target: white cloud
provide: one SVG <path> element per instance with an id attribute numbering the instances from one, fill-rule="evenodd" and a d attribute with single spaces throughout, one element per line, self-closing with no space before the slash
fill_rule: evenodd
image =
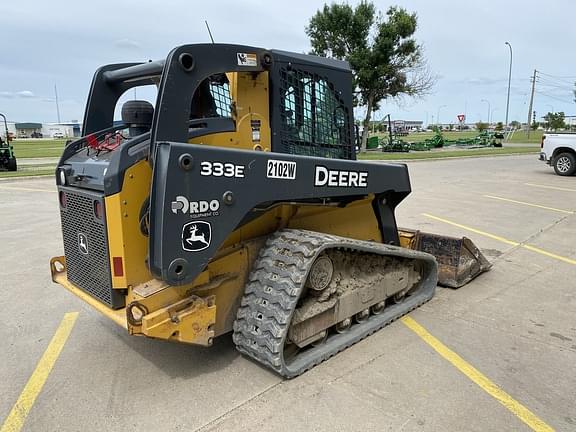
<path id="1" fill-rule="evenodd" d="M 31 98 L 35 97 L 34 93 L 31 91 L 27 90 L 23 90 L 16 93 L 17 96 L 21 98 Z"/>
<path id="2" fill-rule="evenodd" d="M 468 84 L 479 85 L 491 85 L 505 80 L 503 79 L 499 79 L 483 77 L 473 77 L 463 81 Z"/>
<path id="3" fill-rule="evenodd" d="M 13 92 L 3 91 L 1 91 L 0 94 L 0 98 L 11 99 L 13 99 L 15 96 Z"/>
<path id="4" fill-rule="evenodd" d="M 114 41 L 114 45 L 118 48 L 126 49 L 129 50 L 136 50 L 140 49 L 141 46 L 139 42 L 130 39 L 124 38 L 125 39 L 121 39 Z"/>

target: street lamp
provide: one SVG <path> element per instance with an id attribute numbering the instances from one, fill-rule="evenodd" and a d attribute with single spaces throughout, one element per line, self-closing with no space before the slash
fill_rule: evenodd
<path id="1" fill-rule="evenodd" d="M 447 105 L 442 105 L 438 107 L 437 114 L 437 120 L 436 120 L 438 125 L 440 125 L 440 109 L 444 107 L 447 107 Z M 441 126 L 440 127 L 441 129 Z"/>
<path id="2" fill-rule="evenodd" d="M 512 67 L 512 48 L 509 42 L 505 42 L 505 45 L 509 46 L 510 56 L 509 75 L 508 79 L 508 83 L 507 100 L 506 107 L 505 126 L 507 129 L 508 125 L 509 104 L 510 96 L 511 77 Z"/>
<path id="3" fill-rule="evenodd" d="M 492 109 L 491 114 L 491 118 L 493 122 L 494 120 L 494 112 L 498 110 L 498 108 L 493 108 L 495 109 Z"/>
<path id="4" fill-rule="evenodd" d="M 488 100 L 484 99 L 482 99 L 481 102 L 486 102 L 488 105 L 488 112 L 487 123 L 490 124 L 490 112 L 491 114 L 490 102 Z"/>

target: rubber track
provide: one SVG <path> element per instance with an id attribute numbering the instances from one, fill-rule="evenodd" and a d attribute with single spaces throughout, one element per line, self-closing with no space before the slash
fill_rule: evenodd
<path id="1" fill-rule="evenodd" d="M 326 234 L 302 230 L 286 229 L 277 232 L 270 237 L 262 249 L 250 275 L 234 324 L 233 340 L 239 351 L 287 378 L 291 378 L 299 375 L 404 315 L 433 297 L 437 281 L 436 260 L 429 254 L 393 246 L 344 238 Z M 322 250 L 334 248 L 352 250 L 413 259 L 423 262 L 425 269 L 420 288 L 400 303 L 386 308 L 383 314 L 372 316 L 362 324 L 355 324 L 347 333 L 331 335 L 324 344 L 304 350 L 287 364 L 284 360 L 283 351 L 291 320 L 304 286 L 310 267 Z"/>

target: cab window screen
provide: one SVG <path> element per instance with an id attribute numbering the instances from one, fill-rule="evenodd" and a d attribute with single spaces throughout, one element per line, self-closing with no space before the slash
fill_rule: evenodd
<path id="1" fill-rule="evenodd" d="M 350 128 L 347 110 L 330 83 L 322 77 L 305 71 L 282 69 L 281 74 L 281 139 L 283 146 L 288 153 L 336 158 L 349 158 L 353 147 L 350 142 Z"/>

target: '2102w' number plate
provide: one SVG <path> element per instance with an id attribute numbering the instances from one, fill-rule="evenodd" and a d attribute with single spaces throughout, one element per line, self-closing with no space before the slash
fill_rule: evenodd
<path id="1" fill-rule="evenodd" d="M 267 161 L 267 178 L 282 179 L 292 179 L 292 180 L 296 178 L 296 162 L 275 160 L 271 159 Z"/>

